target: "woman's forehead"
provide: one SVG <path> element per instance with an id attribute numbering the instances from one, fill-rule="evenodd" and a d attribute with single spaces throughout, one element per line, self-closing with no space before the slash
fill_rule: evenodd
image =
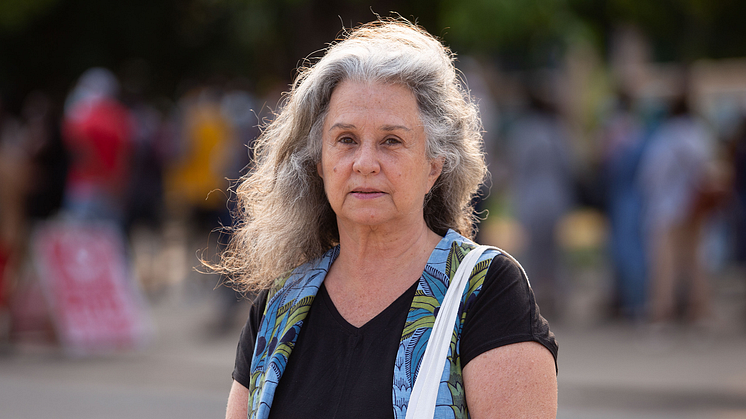
<path id="1" fill-rule="evenodd" d="M 413 129 L 421 125 L 419 110 L 416 99 L 410 90 L 405 86 L 398 84 L 375 82 L 366 82 L 344 81 L 338 85 L 332 94 L 327 112 L 325 124 L 327 130 L 334 126 L 354 125 L 365 119 L 374 119 L 386 126 L 398 126 Z"/>

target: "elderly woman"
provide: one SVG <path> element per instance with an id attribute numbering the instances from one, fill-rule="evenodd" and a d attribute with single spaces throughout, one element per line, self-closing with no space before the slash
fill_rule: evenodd
<path id="1" fill-rule="evenodd" d="M 379 21 L 359 27 L 331 47 L 315 65 L 301 70 L 283 108 L 257 141 L 255 169 L 238 186 L 240 220 L 219 266 L 243 290 L 259 291 L 240 339 L 226 417 L 230 418 L 404 418 L 438 310 L 456 268 L 475 244 L 467 238 L 474 232 L 471 199 L 486 174 L 477 110 L 459 81 L 450 51 L 426 32 L 405 21 Z M 519 265 L 507 254 L 488 249 L 474 266 L 462 298 L 434 409 L 436 418 L 548 418 L 557 415 L 556 342 L 536 305 L 528 281 Z"/>

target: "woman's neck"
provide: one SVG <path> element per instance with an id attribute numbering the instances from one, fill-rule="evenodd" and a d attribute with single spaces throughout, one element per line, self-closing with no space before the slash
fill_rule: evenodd
<path id="1" fill-rule="evenodd" d="M 430 230 L 424 223 L 420 228 L 382 234 L 382 230 L 357 231 L 353 232 L 340 228 L 340 253 L 331 268 L 325 280 L 325 285 L 333 302 L 342 316 L 349 322 L 358 327 L 365 323 L 385 308 L 414 284 L 420 277 L 433 250 L 440 240 L 440 236 Z"/>
<path id="2" fill-rule="evenodd" d="M 353 271 L 360 272 L 370 271 L 379 272 L 383 269 L 390 268 L 397 272 L 423 258 L 422 262 L 423 268 L 432 251 L 442 237 L 430 230 L 424 222 L 420 225 L 412 226 L 405 229 L 388 229 L 366 226 L 361 228 L 351 229 L 340 227 L 340 254 L 337 260 L 340 264 L 350 267 Z"/>

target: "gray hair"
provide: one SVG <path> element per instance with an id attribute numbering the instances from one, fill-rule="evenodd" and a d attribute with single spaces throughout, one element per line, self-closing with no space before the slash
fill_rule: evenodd
<path id="1" fill-rule="evenodd" d="M 285 98 L 282 110 L 266 128 L 255 144 L 255 168 L 242 179 L 235 191 L 238 197 L 237 222 L 216 270 L 227 275 L 236 288 L 247 291 L 269 288 L 277 277 L 301 264 L 320 256 L 339 241 L 336 217 L 325 195 L 323 182 L 317 172 L 317 163 L 321 161 L 322 129 L 332 92 L 344 80 L 398 84 L 408 87 L 415 94 L 426 135 L 426 154 L 429 159 L 443 158 L 443 171 L 425 200 L 424 217 L 429 228 L 441 236 L 451 229 L 472 238 L 475 221 L 472 199 L 487 173 L 482 147 L 481 126 L 476 105 L 472 101 L 453 64 L 455 57 L 448 48 L 422 29 L 405 20 L 378 20 L 345 33 L 343 39 L 331 45 L 324 56 L 312 65 L 303 67 Z"/>

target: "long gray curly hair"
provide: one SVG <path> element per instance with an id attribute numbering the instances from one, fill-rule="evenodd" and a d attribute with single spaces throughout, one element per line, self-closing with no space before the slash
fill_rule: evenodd
<path id="1" fill-rule="evenodd" d="M 255 143 L 253 170 L 241 179 L 235 191 L 238 199 L 235 224 L 230 233 L 230 241 L 213 269 L 227 277 L 230 284 L 242 291 L 254 291 L 271 287 L 276 278 L 299 265 L 320 256 L 340 241 L 336 218 L 325 195 L 323 182 L 317 172 L 317 163 L 321 160 L 322 129 L 333 90 L 342 80 L 399 84 L 408 87 L 416 97 L 427 139 L 426 154 L 429 159 L 442 158 L 444 162 L 441 174 L 425 200 L 424 217 L 429 228 L 441 236 L 451 229 L 472 238 L 475 220 L 472 199 L 487 173 L 482 147 L 481 125 L 476 105 L 472 101 L 454 66 L 455 55 L 438 40 L 419 27 L 403 19 L 380 19 L 344 33 L 314 65 L 300 67 L 298 76 L 284 99 L 284 105 Z"/>

